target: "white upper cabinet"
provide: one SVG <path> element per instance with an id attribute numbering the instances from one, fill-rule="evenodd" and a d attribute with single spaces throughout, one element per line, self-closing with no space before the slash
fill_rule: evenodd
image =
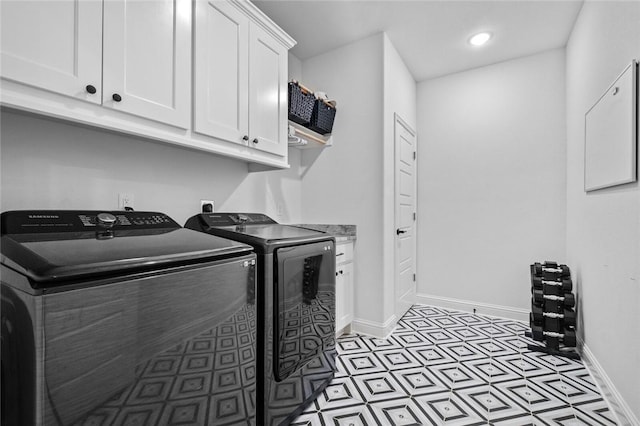
<path id="1" fill-rule="evenodd" d="M 1 26 L 0 105 L 12 108 L 222 155 L 271 168 L 287 168 L 287 75 L 288 51 L 296 42 L 248 0 L 0 0 L 0 20 Z"/>
<path id="2" fill-rule="evenodd" d="M 287 147 L 287 54 L 289 47 L 256 22 L 252 14 L 261 13 L 247 2 L 211 0 L 198 0 L 196 4 L 195 38 L 194 131 L 206 135 L 280 156 L 287 156 Z"/>
<path id="3" fill-rule="evenodd" d="M 248 137 L 248 63 L 249 53 L 248 32 L 249 18 L 231 3 L 220 1 L 196 1 L 194 61 L 194 132 L 219 138 L 225 141 L 246 144 Z"/>
<path id="4" fill-rule="evenodd" d="M 2 74 L 4 78 L 71 97 L 77 98 L 164 123 L 187 128 L 189 123 L 191 40 L 191 4 L 189 0 L 165 0 L 143 1 L 133 0 L 85 1 L 75 0 L 53 1 L 25 1 L 3 0 L 1 4 L 2 26 Z"/>
<path id="5" fill-rule="evenodd" d="M 98 1 L 35 1 L 1 0 L 0 5 L 1 45 L 1 73 L 4 78 L 57 93 L 99 104 L 101 100 L 102 48 L 102 3 Z"/>
<path id="6" fill-rule="evenodd" d="M 109 0 L 104 2 L 103 106 L 184 128 L 189 127 L 189 119 L 191 55 L 191 0 L 157 0 L 151 1 L 129 0 Z"/>
<path id="7" fill-rule="evenodd" d="M 249 96 L 249 119 L 250 141 L 256 149 L 279 155 L 286 155 L 288 146 L 287 129 L 287 102 L 288 50 L 267 33 L 264 29 L 253 23 L 250 25 Z"/>

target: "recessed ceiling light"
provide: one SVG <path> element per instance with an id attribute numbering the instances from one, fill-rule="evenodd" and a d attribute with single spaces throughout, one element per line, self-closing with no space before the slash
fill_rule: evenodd
<path id="1" fill-rule="evenodd" d="M 483 45 L 491 39 L 492 35 L 491 33 L 487 32 L 482 32 L 473 36 L 469 39 L 469 43 L 475 46 L 481 46 Z"/>

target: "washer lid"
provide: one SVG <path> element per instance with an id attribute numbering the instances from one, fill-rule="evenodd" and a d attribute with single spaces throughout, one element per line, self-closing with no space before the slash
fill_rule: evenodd
<path id="1" fill-rule="evenodd" d="M 241 213 L 217 212 L 215 213 L 202 213 L 196 216 L 201 222 L 203 224 L 208 227 L 214 227 L 240 225 L 276 224 L 277 222 L 264 214 L 258 213 Z"/>
<path id="2" fill-rule="evenodd" d="M 244 235 L 248 237 L 267 242 L 282 240 L 290 240 L 322 238 L 326 238 L 327 234 L 322 232 L 288 225 L 274 224 L 270 225 L 249 225 L 233 227 L 232 229 L 226 228 L 233 232 Z"/>
<path id="3" fill-rule="evenodd" d="M 214 235 L 235 240 L 252 246 L 259 252 L 263 253 L 270 252 L 279 247 L 297 245 L 330 240 L 334 240 L 334 237 L 326 233 L 297 227 L 288 225 L 272 224 L 273 225 L 250 225 L 226 227 L 212 227 L 205 231 Z"/>
<path id="4" fill-rule="evenodd" d="M 155 222 L 141 220 L 136 227 L 131 220 L 127 225 L 109 224 L 104 227 L 86 226 L 78 217 L 95 217 L 97 212 L 8 212 L 2 214 L 1 262 L 31 279 L 33 285 L 44 286 L 70 280 L 90 277 L 95 278 L 131 272 L 135 270 L 149 270 L 238 256 L 253 251 L 248 245 L 182 228 L 164 214 L 136 212 L 136 218 L 154 216 L 160 218 Z"/>
<path id="5" fill-rule="evenodd" d="M 324 232 L 309 229 L 290 225 L 280 225 L 264 214 L 248 213 L 221 213 L 208 213 L 196 215 L 187 220 L 185 227 L 252 245 L 260 253 L 268 253 L 280 247 L 311 243 L 321 241 L 335 240 L 333 236 Z"/>

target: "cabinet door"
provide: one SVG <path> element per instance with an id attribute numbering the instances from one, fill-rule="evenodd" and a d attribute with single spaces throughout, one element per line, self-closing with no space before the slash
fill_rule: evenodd
<path id="1" fill-rule="evenodd" d="M 213 0 L 198 0 L 196 3 L 194 63 L 194 132 L 218 138 L 229 142 L 247 144 L 243 137 L 248 136 L 248 27 L 249 21 L 247 17 L 231 4 L 225 1 Z"/>
<path id="2" fill-rule="evenodd" d="M 164 0 L 150 1 L 128 0 L 110 0 L 104 2 L 104 27 L 103 106 L 184 128 L 189 126 L 190 105 L 191 17 L 191 2 L 187 0 Z M 122 98 L 119 102 L 113 99 L 115 93 Z"/>
<path id="3" fill-rule="evenodd" d="M 354 302 L 353 289 L 354 285 L 353 278 L 353 263 L 348 263 L 344 264 L 336 265 L 336 331 L 339 331 L 348 325 L 353 321 L 354 307 Z"/>
<path id="4" fill-rule="evenodd" d="M 1 44 L 1 74 L 3 78 L 92 102 L 100 104 L 101 99 L 102 33 L 102 1 L 32 1 L 2 0 L 0 4 Z M 93 94 L 89 93 L 85 88 L 91 84 L 97 91 Z"/>
<path id="5" fill-rule="evenodd" d="M 343 293 L 344 300 L 343 305 L 344 309 L 343 314 L 340 320 L 343 325 L 348 325 L 353 321 L 354 313 L 354 290 L 353 267 L 353 263 L 347 263 L 349 264 L 340 265 L 337 269 L 343 273 L 341 273 L 343 285 Z"/>
<path id="6" fill-rule="evenodd" d="M 249 90 L 249 115 L 250 145 L 257 149 L 282 156 L 287 154 L 287 60 L 287 50 L 263 29 L 257 25 L 252 23 L 250 29 Z"/>
<path id="7" fill-rule="evenodd" d="M 339 273 L 341 266 L 336 266 L 336 284 L 335 317 L 335 323 L 336 332 L 340 332 L 346 324 L 343 320 L 345 313 L 345 295 L 344 276 Z"/>

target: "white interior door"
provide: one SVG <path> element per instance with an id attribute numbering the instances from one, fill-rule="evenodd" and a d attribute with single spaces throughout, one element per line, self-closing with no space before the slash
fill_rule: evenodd
<path id="1" fill-rule="evenodd" d="M 415 303 L 416 293 L 415 269 L 416 257 L 416 172 L 416 134 L 396 113 L 395 118 L 395 136 L 394 140 L 395 148 L 395 217 L 396 233 L 395 256 L 395 312 L 398 319 Z"/>

